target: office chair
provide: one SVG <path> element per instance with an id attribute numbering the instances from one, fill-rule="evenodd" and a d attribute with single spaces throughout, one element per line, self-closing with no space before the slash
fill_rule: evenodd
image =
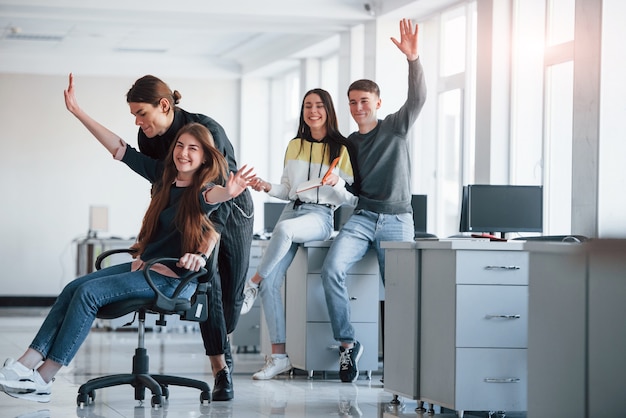
<path id="1" fill-rule="evenodd" d="M 208 316 L 208 300 L 207 293 L 210 289 L 210 284 L 205 281 L 199 281 L 196 291 L 189 299 L 179 297 L 180 292 L 190 281 L 207 274 L 207 270 L 203 268 L 199 271 L 182 277 L 179 284 L 171 297 L 164 295 L 154 284 L 150 275 L 150 267 L 157 263 L 170 263 L 179 261 L 175 258 L 161 258 L 148 261 L 143 270 L 145 279 L 156 294 L 154 298 L 135 298 L 105 305 L 98 310 L 97 317 L 103 319 L 111 319 L 118 318 L 132 312 L 138 316 L 138 345 L 133 356 L 132 373 L 108 375 L 92 379 L 81 385 L 78 390 L 77 405 L 81 408 L 95 401 L 95 390 L 107 387 L 129 384 L 135 388 L 135 400 L 144 401 L 146 387 L 152 391 L 151 406 L 157 408 L 163 405 L 163 397 L 169 399 L 169 392 L 168 385 L 173 385 L 200 389 L 200 404 L 210 403 L 211 397 L 209 385 L 203 381 L 182 377 L 149 373 L 149 359 L 144 343 L 146 313 L 155 313 L 159 315 L 156 325 L 166 326 L 165 315 L 174 314 L 179 315 L 181 319 L 200 322 L 205 321 Z M 103 261 L 106 257 L 120 253 L 132 253 L 133 249 L 114 249 L 101 253 L 96 260 L 96 269 L 100 269 Z M 216 262 L 216 257 L 211 256 L 211 262 Z"/>

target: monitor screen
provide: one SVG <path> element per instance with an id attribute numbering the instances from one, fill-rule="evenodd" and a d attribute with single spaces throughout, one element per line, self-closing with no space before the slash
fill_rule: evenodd
<path id="1" fill-rule="evenodd" d="M 498 185 L 468 185 L 463 188 L 460 229 L 461 232 L 501 233 L 508 232 L 543 232 L 543 195 L 542 186 Z"/>
<path id="2" fill-rule="evenodd" d="M 355 206 L 347 205 L 342 205 L 335 210 L 334 215 L 334 230 L 338 232 L 341 228 L 347 221 L 354 211 Z"/>
<path id="3" fill-rule="evenodd" d="M 264 202 L 264 232 L 268 233 L 272 232 L 286 204 L 282 202 Z"/>
<path id="4" fill-rule="evenodd" d="M 412 195 L 411 204 L 413 210 L 413 214 L 414 228 L 415 232 L 427 232 L 427 195 Z"/>

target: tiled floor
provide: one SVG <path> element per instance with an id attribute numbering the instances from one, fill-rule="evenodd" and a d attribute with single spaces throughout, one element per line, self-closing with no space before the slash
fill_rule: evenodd
<path id="1" fill-rule="evenodd" d="M 131 331 L 108 332 L 101 330 L 93 330 L 71 365 L 61 370 L 54 383 L 51 403 L 43 404 L 12 398 L 0 392 L 0 417 L 41 418 L 89 417 L 94 418 L 137 418 L 254 417 L 420 417 L 415 411 L 417 402 L 405 399 L 400 408 L 389 405 L 393 395 L 384 391 L 379 374 L 375 373 L 370 381 L 362 377 L 354 384 L 341 383 L 333 372 L 309 379 L 306 373 L 299 371 L 292 376 L 284 375 L 269 381 L 253 381 L 250 375 L 262 366 L 264 360 L 260 354 L 234 354 L 235 368 L 234 378 L 235 400 L 227 402 L 215 402 L 202 406 L 199 401 L 199 390 L 170 386 L 170 398 L 161 409 L 150 408 L 150 392 L 146 392 L 146 401 L 143 405 L 134 399 L 134 389 L 128 385 L 97 390 L 94 403 L 82 409 L 76 406 L 77 388 L 91 377 L 114 373 L 127 373 L 130 369 L 132 356 L 137 342 L 136 333 Z M 180 375 L 206 380 L 213 386 L 208 359 L 204 355 L 200 334 L 195 332 L 148 332 L 146 338 L 151 372 Z M 0 309 L 0 359 L 19 356 L 29 344 L 45 314 L 46 310 Z M 436 417 L 452 417 L 456 415 L 437 411 Z"/>

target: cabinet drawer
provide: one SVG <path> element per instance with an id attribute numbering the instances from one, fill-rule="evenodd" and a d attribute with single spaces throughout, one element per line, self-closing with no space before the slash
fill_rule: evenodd
<path id="1" fill-rule="evenodd" d="M 528 284 L 528 253 L 523 251 L 457 251 L 456 283 L 461 284 L 507 284 L 524 285 Z"/>
<path id="2" fill-rule="evenodd" d="M 464 348 L 456 350 L 456 397 L 455 410 L 485 410 L 522 411 L 527 410 L 527 349 L 485 349 Z"/>
<path id="3" fill-rule="evenodd" d="M 377 257 L 375 251 L 371 250 L 370 249 L 363 259 L 354 264 L 348 272 L 350 274 L 378 274 L 379 270 Z M 323 263 L 329 249 L 328 247 L 307 247 L 306 250 L 308 253 L 307 263 L 308 273 L 320 273 L 322 268 Z"/>
<path id="4" fill-rule="evenodd" d="M 528 312 L 528 286 L 466 285 L 457 285 L 456 342 L 456 347 L 506 347 L 527 348 Z"/>
<path id="5" fill-rule="evenodd" d="M 378 322 L 378 276 L 358 274 L 350 274 L 346 279 L 346 285 L 350 299 L 350 313 L 352 322 Z M 330 321 L 322 284 L 322 277 L 318 274 L 308 274 L 306 286 L 307 286 L 306 315 L 307 322 L 325 322 Z"/>
<path id="6" fill-rule="evenodd" d="M 351 319 L 352 322 L 378 322 L 379 294 L 378 276 L 370 275 L 361 275 L 351 274 L 346 277 L 346 285 L 350 299 Z M 307 277 L 307 298 L 306 305 L 307 313 L 306 322 L 329 322 L 328 311 L 320 274 L 309 274 Z"/>
<path id="7" fill-rule="evenodd" d="M 262 258 L 264 248 L 258 245 L 252 245 L 250 251 L 249 263 L 250 268 L 254 268 L 256 271 L 256 268 L 259 264 Z"/>
<path id="8" fill-rule="evenodd" d="M 330 323 L 308 323 L 306 326 L 306 344 L 305 365 L 293 365 L 296 367 L 306 370 L 329 371 L 337 371 L 339 367 L 339 343 L 334 340 L 332 330 Z M 359 323 L 354 325 L 356 337 L 365 349 L 358 364 L 360 370 L 378 370 L 378 333 L 377 324 L 374 323 L 368 324 Z M 289 352 L 289 342 L 287 342 L 287 348 Z"/>
<path id="9" fill-rule="evenodd" d="M 241 315 L 239 318 L 236 329 L 232 332 L 232 344 L 236 346 L 256 346 L 260 345 L 260 327 L 261 309 L 257 300 L 254 305 L 246 315 Z"/>

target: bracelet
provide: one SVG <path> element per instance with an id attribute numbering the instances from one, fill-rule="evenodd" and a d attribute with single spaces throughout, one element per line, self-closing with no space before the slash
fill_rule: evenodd
<path id="1" fill-rule="evenodd" d="M 201 256 L 201 257 L 205 262 L 205 264 L 208 263 L 208 258 L 205 253 L 201 252 L 197 252 L 196 254 Z"/>

